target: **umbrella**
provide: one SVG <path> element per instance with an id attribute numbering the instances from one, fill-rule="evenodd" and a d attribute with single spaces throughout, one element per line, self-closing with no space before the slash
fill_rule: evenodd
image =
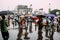
<path id="1" fill-rule="evenodd" d="M 43 14 L 50 19 L 52 19 L 57 16 L 53 14 L 48 13 L 50 14 Z"/>
<path id="2" fill-rule="evenodd" d="M 46 16 L 44 15 L 37 15 L 38 18 L 44 18 Z"/>
<path id="3" fill-rule="evenodd" d="M 45 14 L 46 17 L 56 17 L 56 15 L 52 14 Z"/>
<path id="4" fill-rule="evenodd" d="M 34 19 L 32 20 L 38 20 L 39 18 L 35 16 L 31 17 Z"/>
<path id="5" fill-rule="evenodd" d="M 6 11 L 2 11 L 1 10 L 0 15 L 7 15 Z"/>
<path id="6" fill-rule="evenodd" d="M 8 15 L 11 14 L 9 15 L 14 14 L 13 12 L 9 11 L 2 11 L 1 10 L 0 15 Z"/>

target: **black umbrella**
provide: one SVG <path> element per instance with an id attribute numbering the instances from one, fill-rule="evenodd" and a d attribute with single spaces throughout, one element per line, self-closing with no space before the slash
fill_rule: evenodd
<path id="1" fill-rule="evenodd" d="M 46 17 L 43 15 L 37 15 L 37 17 L 42 18 Z"/>
<path id="2" fill-rule="evenodd" d="M 8 15 L 15 14 L 13 12 L 9 11 L 2 11 L 1 10 L 0 15 Z"/>
<path id="3" fill-rule="evenodd" d="M 1 10 L 0 15 L 7 15 L 6 11 L 2 11 Z"/>

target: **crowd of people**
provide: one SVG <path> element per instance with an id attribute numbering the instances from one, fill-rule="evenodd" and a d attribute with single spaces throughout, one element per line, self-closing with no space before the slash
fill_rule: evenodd
<path id="1" fill-rule="evenodd" d="M 9 38 L 9 33 L 7 27 L 10 26 L 10 19 L 12 19 L 13 29 L 14 29 L 14 25 L 15 27 L 18 23 L 18 29 L 19 31 L 17 40 L 23 40 L 21 38 L 23 31 L 24 28 L 25 30 L 25 35 L 24 39 L 30 39 L 28 36 L 28 31 L 27 33 L 28 27 L 29 25 L 29 32 L 32 33 L 32 26 L 33 28 L 32 23 L 35 22 L 35 30 L 37 26 L 38 28 L 38 39 L 36 40 L 42 40 L 43 36 L 42 35 L 43 31 L 42 33 L 42 28 L 45 27 L 45 36 L 49 38 L 51 39 L 49 40 L 53 40 L 53 36 L 55 31 L 59 32 L 60 28 L 59 30 L 60 22 L 60 16 L 59 18 L 49 17 L 43 17 L 45 18 L 42 17 L 37 17 L 39 18 L 37 22 L 35 20 L 34 21 L 32 17 L 24 17 L 24 18 L 17 16 L 18 19 L 14 19 L 14 17 L 12 18 L 9 16 L 8 15 L 8 20 L 5 20 L 5 16 L 4 15 L 0 17 L 2 17 L 2 21 L 1 19 L 0 22 L 1 33 L 4 40 L 8 40 Z M 43 20 L 45 19 L 46 21 Z M 45 23 L 45 24 L 44 25 L 44 23 Z"/>

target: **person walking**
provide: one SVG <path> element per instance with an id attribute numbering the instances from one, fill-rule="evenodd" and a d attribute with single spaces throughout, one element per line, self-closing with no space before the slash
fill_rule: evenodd
<path id="1" fill-rule="evenodd" d="M 10 16 L 8 16 L 8 26 L 10 26 Z"/>
<path id="2" fill-rule="evenodd" d="M 49 22 L 50 24 L 48 17 L 46 19 L 46 24 L 45 29 L 46 31 L 45 36 L 48 37 L 49 37 L 48 34 L 50 27 L 49 26 Z"/>
<path id="3" fill-rule="evenodd" d="M 7 27 L 8 27 L 7 23 L 5 19 L 5 16 L 3 14 L 2 19 L 0 22 L 1 32 L 3 39 L 4 40 L 8 40 L 9 38 L 9 33 Z"/>
<path id="4" fill-rule="evenodd" d="M 42 32 L 43 24 L 42 23 L 43 19 L 41 18 L 40 17 L 38 23 L 37 21 L 38 25 L 38 39 L 36 40 L 40 40 L 41 39 L 42 40 L 43 36 L 42 37 Z M 39 36 L 40 36 L 40 37 L 39 38 Z"/>
<path id="5" fill-rule="evenodd" d="M 55 30 L 54 25 L 54 18 L 52 16 L 50 20 L 51 21 L 50 24 L 50 29 L 49 36 L 53 38 Z M 51 40 L 53 40 L 52 38 Z"/>
<path id="6" fill-rule="evenodd" d="M 13 18 L 12 22 L 13 26 L 13 30 L 15 25 L 15 20 Z"/>

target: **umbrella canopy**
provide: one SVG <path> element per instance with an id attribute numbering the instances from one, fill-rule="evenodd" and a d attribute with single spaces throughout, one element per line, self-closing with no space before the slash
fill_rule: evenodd
<path id="1" fill-rule="evenodd" d="M 0 15 L 7 15 L 6 11 L 2 11 L 1 10 Z"/>
<path id="2" fill-rule="evenodd" d="M 56 15 L 52 14 L 45 14 L 46 17 L 56 17 Z"/>
<path id="3" fill-rule="evenodd" d="M 44 15 L 37 15 L 38 18 L 44 18 L 46 16 Z"/>
<path id="4" fill-rule="evenodd" d="M 1 10 L 0 15 L 8 15 L 11 14 L 9 15 L 14 14 L 13 12 L 9 11 L 2 11 Z"/>
<path id="5" fill-rule="evenodd" d="M 31 17 L 34 19 L 32 20 L 38 20 L 39 18 L 35 16 Z"/>

